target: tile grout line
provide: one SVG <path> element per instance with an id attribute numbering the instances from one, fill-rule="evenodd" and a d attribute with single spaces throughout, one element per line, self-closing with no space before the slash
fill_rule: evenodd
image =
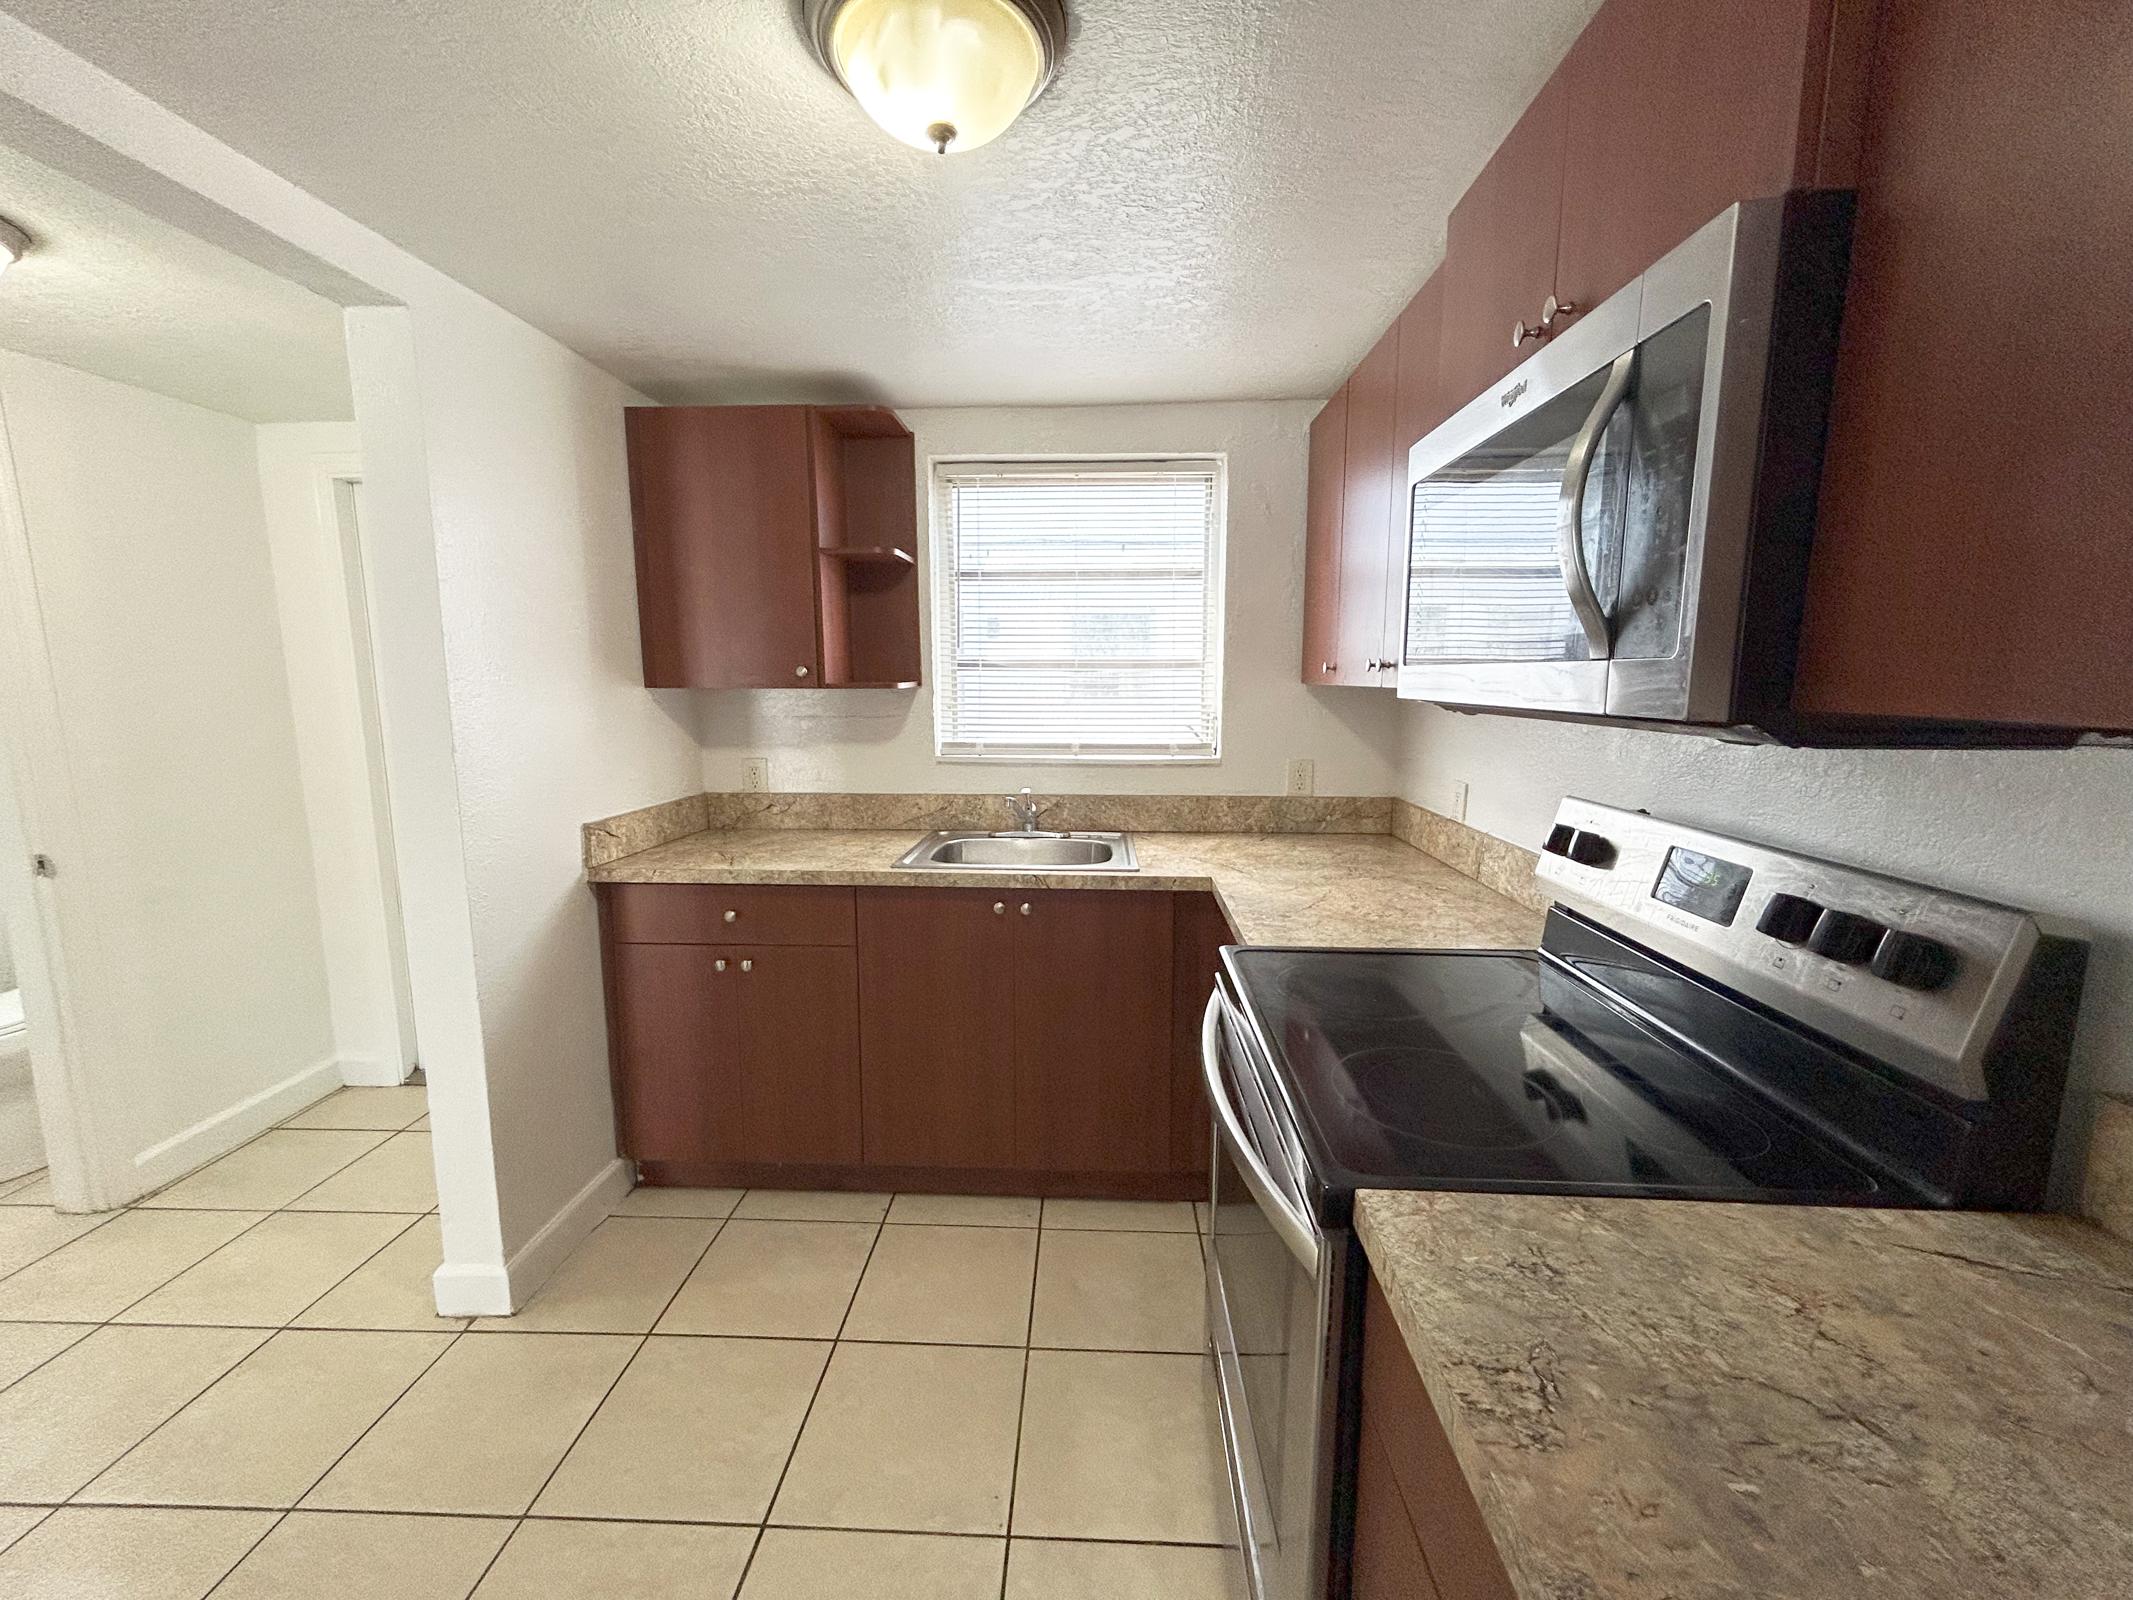
<path id="1" fill-rule="evenodd" d="M 1014 1517 L 1027 1407 L 1027 1397 L 1037 1292 L 1041 1278 L 1044 1239 L 1041 1206 L 1030 1277 L 1030 1303 L 1026 1314 L 1014 1444 L 1011 1460 L 1007 1513 L 1001 1555 L 1000 1600 L 1006 1600 L 1014 1535 Z"/>
<path id="2" fill-rule="evenodd" d="M 281 1325 L 284 1330 L 294 1329 L 298 1320 L 336 1291 L 351 1278 L 399 1242 L 422 1221 L 422 1217 L 414 1217 L 377 1248 L 364 1257 L 311 1300 L 301 1307 Z M 389 1331 L 379 1330 L 305 1329 L 300 1331 Z M 289 1213 L 299 1215 L 328 1215 L 352 1213 Z M 359 1213 L 366 1215 L 379 1213 Z"/>
<path id="3" fill-rule="evenodd" d="M 121 1207 L 107 1214 L 82 1232 L 59 1242 L 47 1250 L 0 1275 L 0 1284 L 54 1254 L 100 1231 L 125 1213 L 126 1208 Z M 42 1207 L 56 1217 L 69 1215 L 48 1207 Z M 41 1209 L 25 1205 L 16 1209 L 27 1210 Z"/>
<path id="4" fill-rule="evenodd" d="M 533 1509 L 575 1449 L 646 1347 L 655 1330 L 713 1245 L 725 1229 L 725 1223 L 721 1220 L 715 1226 L 695 1259 L 681 1277 L 645 1330 L 637 1336 L 637 1344 L 572 1437 L 569 1443 L 559 1455 L 519 1515 L 521 1521 L 531 1514 Z M 611 1213 L 587 1235 L 587 1241 L 581 1241 L 580 1247 L 614 1219 Z M 485 1567 L 482 1577 L 486 1577 L 489 1568 Z M 468 1331 L 475 1331 L 470 1323 Z M 501 1545 L 496 1555 L 501 1556 Z M 508 1536 L 504 1544 L 510 1543 Z M 538 1289 L 534 1298 L 538 1299 Z M 551 1273 L 550 1282 L 554 1279 Z"/>
<path id="5" fill-rule="evenodd" d="M 506 1522 L 588 1522 L 629 1527 L 674 1528 L 720 1528 L 743 1532 L 759 1528 L 757 1522 L 713 1519 L 586 1514 L 479 1512 L 427 1509 L 380 1510 L 357 1507 L 261 1505 L 186 1501 L 88 1502 L 78 1504 L 16 1500 L 0 1504 L 47 1514 L 62 1510 L 158 1510 L 246 1512 L 277 1516 L 420 1518 L 435 1521 Z M 1168 1549 L 1236 1550 L 1236 1543 L 1105 1535 L 1024 1533 L 1014 1537 L 1024 1542 L 1077 1545 L 1094 1543 Z M 1004 1535 L 933 1528 L 859 1527 L 821 1523 L 777 1524 L 779 1530 L 999 1542 Z"/>
<path id="6" fill-rule="evenodd" d="M 837 1329 L 830 1340 L 827 1354 L 787 1451 L 785 1459 L 757 1526 L 756 1538 L 735 1584 L 734 1595 L 738 1597 L 744 1588 L 769 1530 L 769 1518 L 774 1513 L 799 1445 L 836 1356 L 839 1344 L 885 1228 L 887 1212 L 895 1201 L 892 1193 L 880 1220 L 860 1272 L 855 1278 Z"/>
<path id="7" fill-rule="evenodd" d="M 146 1194 L 124 1204 L 123 1209 L 160 1210 L 247 1210 L 255 1207 L 166 1207 L 152 1204 L 156 1197 L 190 1181 L 276 1133 L 371 1133 L 379 1130 L 359 1130 L 291 1129 L 284 1123 L 277 1123 L 212 1160 Z M 375 1142 L 313 1184 L 308 1185 L 289 1200 L 264 1208 L 270 1211 L 279 1211 L 388 1143 L 397 1134 L 385 1133 Z"/>

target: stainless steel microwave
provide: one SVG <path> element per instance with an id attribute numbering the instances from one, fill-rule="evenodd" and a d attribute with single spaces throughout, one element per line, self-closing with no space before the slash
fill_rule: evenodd
<path id="1" fill-rule="evenodd" d="M 1852 196 L 1848 191 L 1806 190 L 1732 206 L 1415 445 L 1408 466 L 1409 541 L 1398 695 L 1459 707 L 1770 732 L 1788 716 L 1849 248 Z"/>

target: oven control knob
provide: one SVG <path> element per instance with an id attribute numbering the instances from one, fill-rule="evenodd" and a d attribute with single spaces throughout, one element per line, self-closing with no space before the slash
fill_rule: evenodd
<path id="1" fill-rule="evenodd" d="M 1821 905 L 1805 897 L 1784 893 L 1775 893 L 1768 900 L 1756 924 L 1758 931 L 1784 943 L 1796 945 L 1807 941 L 1824 909 Z"/>
<path id="2" fill-rule="evenodd" d="M 1577 831 L 1568 843 L 1567 852 L 1570 859 L 1584 865 L 1599 868 L 1609 867 L 1615 861 L 1617 853 L 1612 841 L 1601 835 L 1585 831 Z"/>
<path id="3" fill-rule="evenodd" d="M 1835 910 L 1824 910 L 1807 941 L 1808 950 L 1844 964 L 1859 964 L 1870 959 L 1888 929 L 1868 918 Z"/>
<path id="4" fill-rule="evenodd" d="M 1904 987 L 1924 991 L 1940 989 L 1954 978 L 1958 963 L 1955 952 L 1943 943 L 1917 934 L 1891 930 L 1881 940 L 1872 958 L 1870 970 L 1876 976 Z"/>

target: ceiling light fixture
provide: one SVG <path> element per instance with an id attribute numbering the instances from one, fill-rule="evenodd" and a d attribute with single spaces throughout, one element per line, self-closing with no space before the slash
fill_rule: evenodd
<path id="1" fill-rule="evenodd" d="M 876 123 L 906 145 L 944 155 L 974 149 L 997 137 L 1049 85 L 1066 38 L 1065 13 L 1059 0 L 807 0 L 807 29 L 824 63 Z"/>
<path id="2" fill-rule="evenodd" d="M 21 258 L 31 247 L 32 241 L 29 235 L 18 226 L 0 216 L 0 272 L 3 272 Z"/>

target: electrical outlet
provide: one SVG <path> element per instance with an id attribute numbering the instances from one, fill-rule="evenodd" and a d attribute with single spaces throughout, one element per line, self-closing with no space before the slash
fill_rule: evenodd
<path id="1" fill-rule="evenodd" d="M 1454 780 L 1450 786 L 1450 817 L 1456 821 L 1465 821 L 1467 815 L 1469 786 L 1465 780 Z"/>
<path id="2" fill-rule="evenodd" d="M 769 787 L 769 761 L 767 757 L 745 757 L 742 768 L 742 791 L 752 793 L 766 792 Z"/>
<path id="3" fill-rule="evenodd" d="M 1315 785 L 1314 762 L 1306 757 L 1289 760 L 1287 768 L 1287 794 L 1294 796 L 1307 796 L 1313 794 Z"/>

